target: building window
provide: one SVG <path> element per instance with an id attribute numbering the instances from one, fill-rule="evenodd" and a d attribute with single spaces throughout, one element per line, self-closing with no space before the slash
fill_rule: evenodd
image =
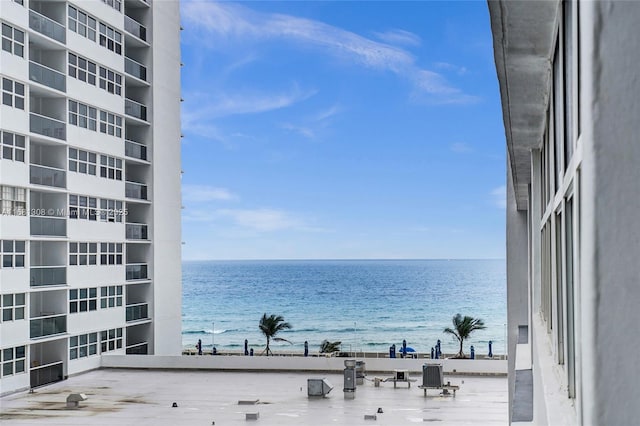
<path id="1" fill-rule="evenodd" d="M 97 333 L 95 332 L 93 333 L 89 333 L 70 337 L 69 341 L 70 353 L 70 360 L 91 356 L 97 354 Z"/>
<path id="2" fill-rule="evenodd" d="M 122 117 L 115 114 L 110 113 L 106 111 L 100 110 L 100 132 L 120 138 L 122 137 Z"/>
<path id="3" fill-rule="evenodd" d="M 108 5 L 118 11 L 121 11 L 122 5 L 122 1 L 120 0 L 102 0 L 102 2 Z"/>
<path id="4" fill-rule="evenodd" d="M 122 257 L 123 249 L 123 243 L 101 243 L 101 265 L 122 265 L 123 255 Z"/>
<path id="5" fill-rule="evenodd" d="M 100 66 L 99 73 L 100 76 L 99 81 L 99 87 L 113 94 L 121 95 L 122 91 L 122 75 L 115 72 L 104 67 Z"/>
<path id="6" fill-rule="evenodd" d="M 123 300 L 123 286 L 106 286 L 101 288 L 100 308 L 107 308 L 118 307 L 122 306 Z"/>
<path id="7" fill-rule="evenodd" d="M 564 147 L 565 171 L 573 155 L 574 141 L 573 133 L 574 119 L 573 85 L 574 81 L 574 57 L 573 18 L 573 1 L 569 0 L 565 0 L 562 4 L 563 8 L 563 26 L 562 30 L 563 46 L 563 64 L 564 88 L 563 92 L 565 109 L 564 122 L 564 136 L 565 142 Z"/>
<path id="8" fill-rule="evenodd" d="M 69 219 L 81 219 L 93 221 L 97 221 L 97 198 L 71 194 L 69 196 Z"/>
<path id="9" fill-rule="evenodd" d="M 24 57 L 24 32 L 2 22 L 2 50 L 6 51 L 20 57 Z"/>
<path id="10" fill-rule="evenodd" d="M 123 202 L 115 200 L 101 199 L 100 202 L 100 220 L 106 222 L 123 222 L 123 218 L 126 214 L 126 212 L 123 208 Z"/>
<path id="11" fill-rule="evenodd" d="M 25 264 L 26 242 L 23 240 L 2 240 L 0 246 L 2 257 L 2 268 L 24 268 Z"/>
<path id="12" fill-rule="evenodd" d="M 93 242 L 69 242 L 69 265 L 97 265 L 97 243 Z"/>
<path id="13" fill-rule="evenodd" d="M 2 365 L 2 377 L 9 376 L 25 372 L 26 350 L 26 345 L 9 348 L 5 348 L 0 351 L 1 357 L 0 361 Z"/>
<path id="14" fill-rule="evenodd" d="M 69 53 L 68 62 L 68 70 L 69 76 L 95 86 L 96 82 L 97 64 L 84 58 L 71 53 Z"/>
<path id="15" fill-rule="evenodd" d="M 122 180 L 122 160 L 114 157 L 102 155 L 100 157 L 100 177 L 116 180 Z"/>
<path id="16" fill-rule="evenodd" d="M 72 31 L 95 42 L 96 40 L 96 36 L 97 20 L 84 12 L 72 6 L 69 6 L 68 13 L 68 28 Z"/>
<path id="17" fill-rule="evenodd" d="M 0 298 L 1 302 L 2 310 L 2 322 L 5 322 L 25 319 L 25 293 L 17 293 L 15 294 L 5 294 Z"/>
<path id="18" fill-rule="evenodd" d="M 9 186 L 0 186 L 1 199 L 0 200 L 2 209 L 0 214 L 5 215 L 26 216 L 27 212 L 26 207 L 26 188 L 21 188 Z"/>
<path id="19" fill-rule="evenodd" d="M 97 126 L 97 109 L 89 106 L 85 104 L 70 100 L 69 101 L 69 124 L 88 129 L 96 132 Z"/>
<path id="20" fill-rule="evenodd" d="M 2 158 L 4 159 L 17 161 L 21 162 L 25 162 L 25 136 L 12 133 L 5 131 L 1 131 L 1 137 L 0 142 L 2 145 Z"/>
<path id="21" fill-rule="evenodd" d="M 25 85 L 6 78 L 2 78 L 2 103 L 8 106 L 13 107 L 24 110 L 25 108 Z"/>
<path id="22" fill-rule="evenodd" d="M 122 328 L 118 328 L 106 330 L 101 332 L 101 351 L 102 353 L 122 348 Z"/>
<path id="23" fill-rule="evenodd" d="M 69 148 L 69 171 L 92 175 L 96 176 L 97 172 L 97 155 L 94 153 L 86 151 L 73 148 Z"/>
<path id="24" fill-rule="evenodd" d="M 69 290 L 69 312 L 72 313 L 95 311 L 97 310 L 97 288 L 89 288 L 73 289 Z"/>
<path id="25" fill-rule="evenodd" d="M 104 47 L 116 53 L 116 54 L 121 55 L 122 51 L 122 34 L 111 27 L 103 23 L 100 23 L 99 28 L 100 35 L 99 38 L 99 44 Z"/>
<path id="26" fill-rule="evenodd" d="M 565 273 L 567 329 L 567 362 L 568 396 L 575 399 L 576 393 L 576 353 L 575 310 L 574 301 L 575 295 L 574 278 L 574 267 L 575 245 L 573 228 L 575 220 L 574 217 L 574 199 L 573 194 L 566 199 L 565 208 L 565 250 L 566 266 Z"/>
<path id="27" fill-rule="evenodd" d="M 24 0 L 13 0 L 14 2 L 24 6 Z"/>

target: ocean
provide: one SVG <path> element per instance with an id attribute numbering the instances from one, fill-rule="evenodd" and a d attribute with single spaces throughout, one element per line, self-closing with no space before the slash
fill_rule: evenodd
<path id="1" fill-rule="evenodd" d="M 401 348 L 403 339 L 419 353 L 428 353 L 440 338 L 443 353 L 456 353 L 459 345 L 453 336 L 443 333 L 456 313 L 482 319 L 486 326 L 485 330 L 476 331 L 465 344 L 465 353 L 469 355 L 469 346 L 474 345 L 477 354 L 487 354 L 489 341 L 493 341 L 493 354 L 505 354 L 506 324 L 506 262 L 502 260 L 285 260 L 277 261 L 183 261 L 183 289 L 182 340 L 184 348 L 192 348 L 202 338 L 203 348 L 216 347 L 219 351 L 243 349 L 246 338 L 257 355 L 264 349 L 265 339 L 259 332 L 258 324 L 263 313 L 281 315 L 293 328 L 278 334 L 292 343 L 271 342 L 273 353 L 303 351 L 304 342 L 308 340 L 310 353 L 317 352 L 322 340 L 342 341 L 342 351 L 367 351 L 388 352 L 390 344 Z"/>

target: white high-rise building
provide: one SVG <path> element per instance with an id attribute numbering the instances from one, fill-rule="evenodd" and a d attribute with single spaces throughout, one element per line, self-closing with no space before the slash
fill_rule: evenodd
<path id="1" fill-rule="evenodd" d="M 180 29 L 178 0 L 1 0 L 0 19 L 2 25 L 0 127 L 0 191 L 1 197 L 0 236 L 0 392 L 5 393 L 49 383 L 99 366 L 102 353 L 176 355 L 181 352 L 180 109 Z"/>
<path id="2" fill-rule="evenodd" d="M 507 286 L 508 298 L 510 422 L 543 425 L 637 425 L 640 412 L 637 395 L 640 366 L 636 355 L 640 349 L 640 332 L 634 327 L 640 305 L 640 140 L 640 39 L 637 27 L 640 20 L 640 3 L 632 1 L 524 0 L 489 0 L 497 72 L 500 85 L 508 155 L 507 200 Z"/>

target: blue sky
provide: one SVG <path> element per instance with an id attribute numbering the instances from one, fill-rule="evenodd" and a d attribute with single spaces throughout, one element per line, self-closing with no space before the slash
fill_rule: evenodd
<path id="1" fill-rule="evenodd" d="M 183 259 L 505 258 L 505 141 L 486 1 L 457 2 L 222 2 L 182 0 L 183 161 Z"/>

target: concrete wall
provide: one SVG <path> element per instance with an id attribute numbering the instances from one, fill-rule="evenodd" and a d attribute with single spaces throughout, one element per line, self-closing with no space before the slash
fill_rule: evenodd
<path id="1" fill-rule="evenodd" d="M 635 356 L 640 350 L 640 334 L 635 327 L 640 305 L 640 288 L 638 264 L 640 253 L 640 145 L 638 138 L 640 131 L 640 80 L 637 67 L 640 56 L 640 41 L 636 30 L 640 15 L 640 6 L 635 2 L 581 2 L 590 29 L 586 43 L 588 50 L 582 52 L 588 74 L 582 78 L 585 89 L 583 102 L 584 150 L 583 173 L 587 178 L 583 190 L 582 224 L 585 235 L 582 254 L 583 258 L 583 352 L 586 356 L 584 369 L 588 371 L 582 382 L 585 391 L 584 424 L 628 425 L 637 423 L 640 415 L 637 393 L 640 368 Z"/>
<path id="2" fill-rule="evenodd" d="M 153 5 L 153 77 L 153 167 L 153 289 L 154 295 L 153 322 L 154 332 L 153 353 L 161 355 L 178 355 L 182 349 L 181 334 L 181 299 L 182 295 L 181 274 L 181 134 L 180 107 L 180 14 L 178 1 L 155 1 Z"/>
<path id="3" fill-rule="evenodd" d="M 159 369 L 202 369 L 247 371 L 248 370 L 271 371 L 332 371 L 339 372 L 344 369 L 344 361 L 350 358 L 324 357 L 282 357 L 278 356 L 268 357 L 256 356 L 252 357 L 236 356 L 146 356 L 103 355 L 101 367 L 106 368 L 136 368 Z M 426 363 L 442 363 L 445 373 L 507 375 L 507 360 L 468 360 L 450 359 L 438 360 L 402 359 L 363 359 L 366 364 L 366 370 L 370 372 L 385 372 L 390 373 L 397 369 L 405 369 L 417 374 L 422 371 L 422 365 Z"/>
<path id="4" fill-rule="evenodd" d="M 515 388 L 515 378 L 516 346 L 518 338 L 518 325 L 528 325 L 528 246 L 527 211 L 521 211 L 517 210 L 512 178 L 510 162 L 507 161 L 507 243 L 507 296 L 508 344 L 509 396 L 512 401 Z"/>

